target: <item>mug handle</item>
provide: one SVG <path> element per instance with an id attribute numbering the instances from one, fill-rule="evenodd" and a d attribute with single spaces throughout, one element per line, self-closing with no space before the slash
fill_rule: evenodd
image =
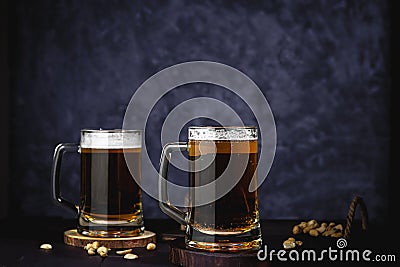
<path id="1" fill-rule="evenodd" d="M 182 225 L 187 225 L 186 218 L 186 213 L 179 209 L 175 206 L 170 203 L 168 196 L 167 184 L 168 170 L 169 163 L 172 152 L 181 151 L 187 150 L 187 143 L 181 143 L 174 143 L 166 144 L 163 148 L 160 161 L 159 180 L 159 205 L 161 210 L 170 217 L 175 220 Z"/>
<path id="2" fill-rule="evenodd" d="M 61 196 L 60 189 L 60 174 L 62 157 L 65 152 L 75 152 L 79 151 L 79 144 L 69 143 L 60 143 L 55 149 L 51 174 L 52 180 L 52 193 L 53 197 L 58 203 L 67 208 L 72 210 L 75 213 L 79 213 L 79 206 L 75 205 L 72 203 L 66 200 Z"/>

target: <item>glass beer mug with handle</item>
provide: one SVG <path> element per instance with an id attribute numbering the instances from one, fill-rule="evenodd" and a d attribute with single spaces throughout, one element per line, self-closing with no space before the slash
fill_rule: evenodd
<path id="1" fill-rule="evenodd" d="M 62 205 L 78 213 L 77 231 L 84 235 L 98 237 L 124 237 L 141 235 L 144 231 L 144 225 L 142 211 L 142 192 L 137 182 L 141 179 L 141 141 L 142 132 L 138 130 L 81 130 L 81 139 L 79 144 L 64 143 L 57 146 L 54 153 L 52 174 L 53 198 Z M 81 174 L 80 205 L 75 205 L 63 198 L 60 193 L 60 173 L 62 157 L 65 152 L 79 152 L 81 156 Z"/>
<path id="2" fill-rule="evenodd" d="M 188 143 L 171 143 L 164 146 L 161 157 L 159 175 L 159 204 L 162 211 L 181 224 L 186 226 L 185 242 L 188 247 L 212 251 L 237 251 L 253 249 L 259 249 L 262 243 L 258 207 L 257 182 L 257 166 L 258 144 L 257 127 L 189 127 Z M 187 150 L 189 158 L 189 207 L 186 213 L 170 203 L 168 196 L 167 179 L 169 160 L 172 152 Z"/>

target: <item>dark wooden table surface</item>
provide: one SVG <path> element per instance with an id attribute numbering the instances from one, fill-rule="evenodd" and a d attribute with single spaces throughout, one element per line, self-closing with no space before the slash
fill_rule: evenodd
<path id="1" fill-rule="evenodd" d="M 162 239 L 166 236 L 183 236 L 180 226 L 172 220 L 150 219 L 145 220 L 146 228 L 157 234 L 157 249 L 153 251 L 147 251 L 143 248 L 134 249 L 134 253 L 139 255 L 139 259 L 129 261 L 112 252 L 105 259 L 98 256 L 88 256 L 85 250 L 64 244 L 63 239 L 63 232 L 68 229 L 75 228 L 75 220 L 56 218 L 40 218 L 30 217 L 28 218 L 9 218 L 0 222 L 0 266 L 104 266 L 174 266 L 169 261 L 169 242 Z M 398 262 L 398 245 L 394 246 L 389 244 L 390 236 L 385 236 L 386 229 L 370 227 L 367 233 L 359 231 L 360 225 L 355 221 L 351 237 L 348 241 L 348 247 L 360 250 L 368 249 L 372 251 L 371 258 L 377 254 L 394 254 Z M 299 221 L 277 220 L 267 220 L 262 222 L 263 241 L 268 247 L 269 252 L 273 250 L 278 251 L 282 249 L 282 242 L 292 235 L 290 230 Z M 320 251 L 329 247 L 337 249 L 336 243 L 337 239 L 319 237 L 315 238 L 307 235 L 294 236 L 305 243 L 300 249 L 313 249 Z M 275 254 L 272 261 L 260 262 L 260 266 L 280 266 L 288 263 L 307 266 L 313 262 L 298 262 L 290 261 L 280 262 Z M 45 251 L 38 248 L 43 243 L 52 243 L 53 249 L 49 251 Z M 340 261 L 341 266 L 345 263 L 354 264 L 354 262 L 346 262 Z M 333 263 L 328 260 L 324 260 L 324 263 Z M 338 265 L 335 261 L 333 265 Z"/>

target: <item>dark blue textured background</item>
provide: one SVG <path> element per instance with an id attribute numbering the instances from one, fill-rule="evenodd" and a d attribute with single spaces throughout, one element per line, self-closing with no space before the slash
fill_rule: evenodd
<path id="1" fill-rule="evenodd" d="M 249 3 L 242 1 L 203 1 L 198 3 L 185 1 L 148 2 L 127 1 L 17 1 L 14 7 L 15 13 L 12 78 L 11 169 L 11 212 L 17 214 L 74 216 L 51 201 L 50 177 L 53 149 L 58 142 L 78 142 L 80 128 L 120 128 L 126 107 L 135 90 L 149 77 L 165 67 L 190 60 L 207 60 L 221 62 L 241 70 L 256 82 L 268 100 L 276 120 L 278 142 L 275 160 L 267 180 L 260 188 L 260 213 L 262 218 L 314 218 L 318 219 L 345 218 L 349 202 L 356 193 L 364 197 L 372 220 L 381 221 L 386 217 L 389 152 L 389 9 L 387 1 L 260 1 Z M 167 95 L 152 114 L 149 126 L 154 133 L 148 140 L 152 158 L 156 163 L 160 153 L 159 127 L 170 110 L 183 100 L 195 96 L 212 96 L 227 103 L 241 114 L 249 124 L 253 122 L 253 117 L 242 102 L 223 89 L 202 85 L 194 85 L 186 90 L 176 90 Z M 69 199 L 78 200 L 79 184 L 79 156 L 66 157 L 64 168 L 63 194 Z M 144 196 L 144 217 L 164 217 L 154 199 Z"/>

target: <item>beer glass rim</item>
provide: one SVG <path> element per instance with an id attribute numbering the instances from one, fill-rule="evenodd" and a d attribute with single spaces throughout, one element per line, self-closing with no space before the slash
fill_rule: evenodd
<path id="1" fill-rule="evenodd" d="M 129 129 L 83 129 L 82 128 L 81 133 L 141 133 L 142 131 L 143 130 Z"/>
<path id="2" fill-rule="evenodd" d="M 188 139 L 191 140 L 214 140 L 212 141 L 219 140 L 229 140 L 233 141 L 234 140 L 242 141 L 258 140 L 258 132 L 256 126 L 190 126 L 188 129 Z"/>
<path id="3" fill-rule="evenodd" d="M 81 148 L 109 149 L 119 149 L 142 148 L 142 130 L 110 129 L 112 130 L 107 129 L 106 130 L 100 129 L 82 129 L 81 132 L 81 139 L 80 144 Z"/>
<path id="4" fill-rule="evenodd" d="M 255 126 L 189 126 L 189 129 L 206 129 L 257 129 L 257 127 Z"/>

